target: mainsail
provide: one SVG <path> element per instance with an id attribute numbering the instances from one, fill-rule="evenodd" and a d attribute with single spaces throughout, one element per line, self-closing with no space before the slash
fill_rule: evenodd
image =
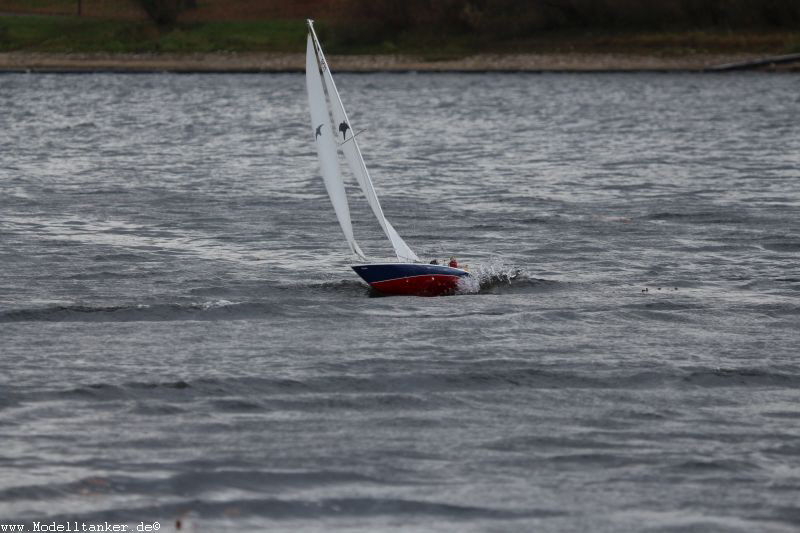
<path id="1" fill-rule="evenodd" d="M 385 217 L 356 140 L 354 131 L 346 113 L 313 27 L 313 23 L 309 19 L 308 24 L 309 30 L 306 71 L 307 85 L 312 116 L 312 125 L 315 129 L 318 151 L 326 186 L 346 238 L 355 253 L 361 255 L 358 246 L 353 237 L 348 207 L 338 167 L 334 145 L 330 135 L 342 136 L 339 143 L 349 167 L 356 178 L 377 220 L 391 243 L 397 257 L 401 261 L 419 261 L 418 257 L 408 246 Z M 326 107 L 320 79 L 320 73 L 329 97 L 334 120 L 334 129 L 328 126 L 329 116 Z M 324 134 L 319 134 L 319 124 L 323 125 Z M 332 177 L 326 177 L 326 170 L 330 165 L 334 168 L 327 171 Z M 335 186 L 329 185 L 329 181 L 336 182 Z M 332 159 L 328 149 L 332 149 Z M 322 141 L 322 136 L 326 137 L 326 141 Z"/>
<path id="2" fill-rule="evenodd" d="M 306 81 L 311 118 L 323 180 L 332 203 L 337 217 L 346 239 L 352 251 L 361 258 L 366 258 L 354 238 L 346 193 L 339 169 L 338 158 L 332 129 L 330 125 L 330 116 L 326 107 L 323 86 L 311 36 L 309 34 L 307 43 Z"/>

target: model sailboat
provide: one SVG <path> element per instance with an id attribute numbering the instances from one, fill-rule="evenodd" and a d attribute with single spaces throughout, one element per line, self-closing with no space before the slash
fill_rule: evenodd
<path id="1" fill-rule="evenodd" d="M 459 278 L 470 275 L 465 270 L 441 265 L 423 264 L 385 217 L 360 151 L 354 131 L 345 111 L 315 32 L 312 21 L 308 20 L 309 35 L 307 40 L 306 81 L 310 108 L 311 124 L 324 182 L 346 240 L 352 252 L 364 263 L 351 266 L 353 270 L 372 287 L 382 293 L 433 296 L 455 292 Z M 398 261 L 394 263 L 366 263 L 367 259 L 354 237 L 346 194 L 340 171 L 337 145 L 341 150 L 367 201 L 393 248 Z"/>

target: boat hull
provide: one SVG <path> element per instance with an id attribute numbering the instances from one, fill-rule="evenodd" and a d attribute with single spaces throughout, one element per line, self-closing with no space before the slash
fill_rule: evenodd
<path id="1" fill-rule="evenodd" d="M 358 275 L 374 289 L 382 294 L 393 295 L 435 296 L 454 294 L 457 290 L 459 279 L 470 276 L 467 271 L 446 266 L 414 263 L 382 263 L 355 265 L 351 267 Z"/>

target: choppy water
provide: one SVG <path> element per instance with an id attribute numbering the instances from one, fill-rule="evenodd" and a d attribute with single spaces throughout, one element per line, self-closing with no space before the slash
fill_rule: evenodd
<path id="1" fill-rule="evenodd" d="M 0 78 L 0 523 L 161 523 L 161 531 L 184 531 L 666 531 L 789 532 L 800 526 L 800 78 L 795 75 L 493 75 L 342 74 L 337 80 L 353 121 L 387 215 L 412 248 L 425 258 L 455 254 L 481 277 L 480 291 L 446 298 L 374 298 L 347 266 L 350 259 L 318 174 L 301 75 L 13 75 Z M 364 203 L 351 202 L 358 240 L 376 257 L 389 252 Z"/>

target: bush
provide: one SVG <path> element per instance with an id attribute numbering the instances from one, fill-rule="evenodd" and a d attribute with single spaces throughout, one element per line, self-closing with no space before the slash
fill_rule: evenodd
<path id="1" fill-rule="evenodd" d="M 179 13 L 185 9 L 196 7 L 196 0 L 139 0 L 139 3 L 151 19 L 159 26 L 174 26 L 177 22 Z"/>
<path id="2" fill-rule="evenodd" d="M 431 28 L 447 31 L 460 30 L 498 38 L 512 38 L 543 30 L 605 29 L 640 30 L 730 29 L 800 29 L 800 0 L 635 0 L 408 0 L 401 2 L 394 0 L 332 0 L 338 14 L 338 27 L 351 28 L 355 36 L 371 36 L 381 34 L 394 34 L 412 29 Z"/>

